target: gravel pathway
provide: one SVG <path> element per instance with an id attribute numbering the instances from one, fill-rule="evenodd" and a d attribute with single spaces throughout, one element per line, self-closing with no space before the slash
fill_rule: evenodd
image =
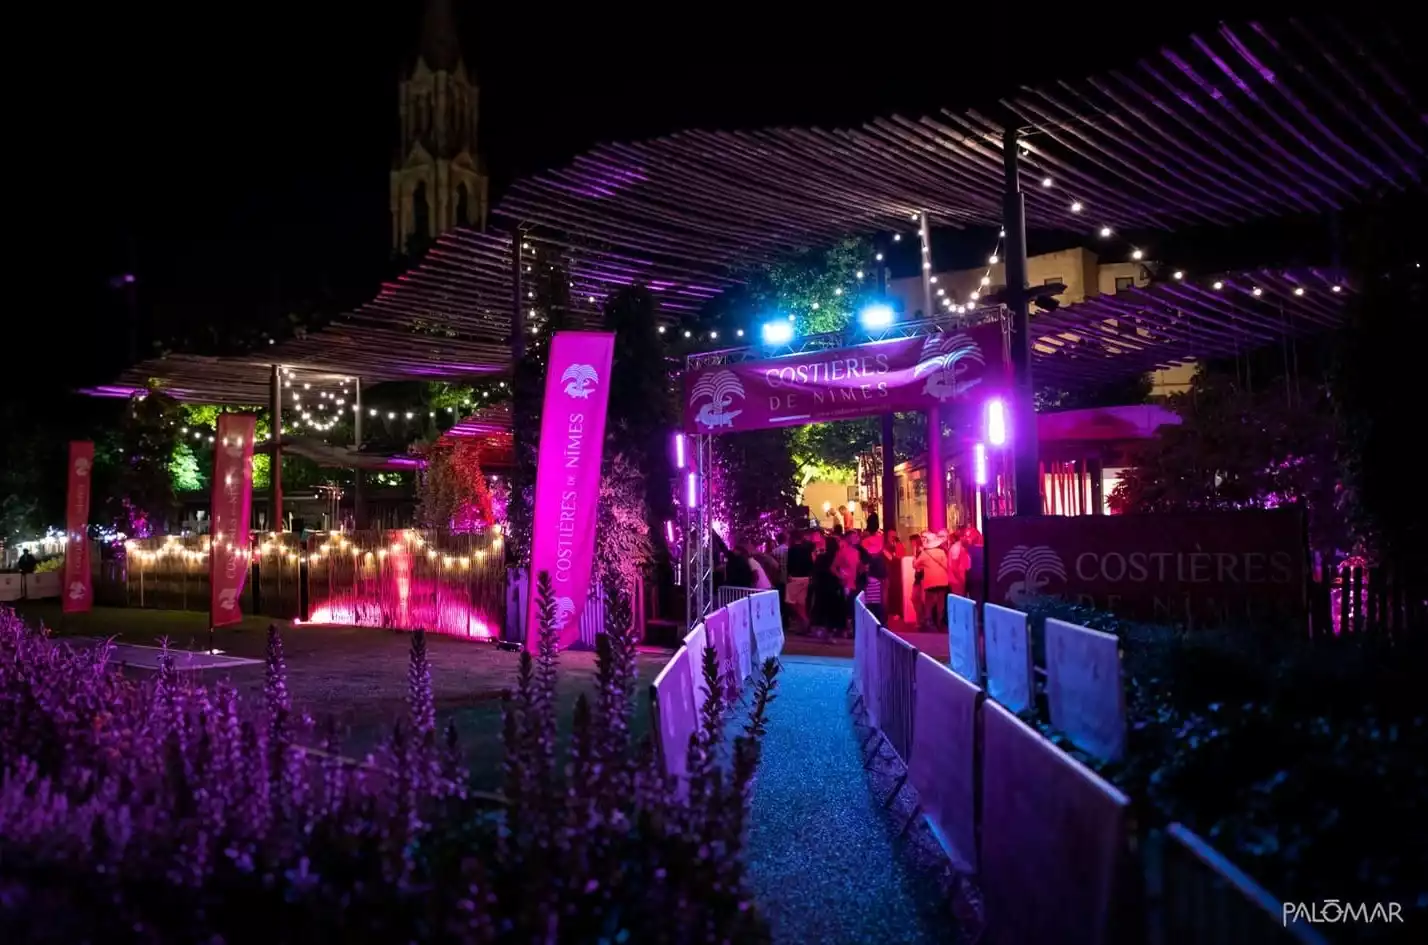
<path id="1" fill-rule="evenodd" d="M 776 943 L 797 943 L 928 943 L 954 940 L 950 927 L 929 913 L 926 885 L 893 840 L 898 825 L 873 795 L 863 764 L 846 694 L 852 665 L 850 660 L 790 656 L 784 662 L 754 793 L 749 853 L 752 882 L 761 908 L 771 921 Z"/>

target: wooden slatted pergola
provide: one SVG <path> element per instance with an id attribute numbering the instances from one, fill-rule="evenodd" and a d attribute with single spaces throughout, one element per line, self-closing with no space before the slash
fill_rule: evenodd
<path id="1" fill-rule="evenodd" d="M 358 375 L 365 381 L 466 378 L 509 371 L 512 327 L 522 325 L 523 281 L 552 264 L 569 277 L 569 306 L 578 317 L 594 315 L 613 292 L 632 284 L 648 285 L 671 317 L 695 314 L 713 297 L 740 283 L 750 268 L 852 234 L 913 230 L 920 214 L 939 228 L 998 227 L 1003 221 L 1004 143 L 1011 128 L 1019 142 L 1027 226 L 1089 237 L 1103 225 L 1122 232 L 1233 225 L 1262 218 L 1331 213 L 1374 195 L 1421 189 L 1428 146 L 1426 113 L 1403 77 L 1416 75 L 1409 50 L 1393 35 L 1367 35 L 1337 24 L 1228 25 L 1145 59 L 1132 69 L 1036 89 L 1024 88 L 1000 101 L 994 112 L 949 110 L 915 120 L 894 116 L 851 129 L 786 128 L 730 132 L 687 131 L 647 142 L 603 145 L 563 167 L 516 182 L 493 211 L 505 230 L 456 230 L 441 237 L 422 263 L 335 324 L 244 358 L 210 359 L 178 355 L 137 365 L 105 392 L 118 394 L 156 379 L 182 397 L 219 402 L 262 402 L 273 363 L 318 374 Z M 1333 272 L 1304 271 L 1225 275 L 1226 292 L 1209 289 L 1206 276 L 1098 297 L 1034 318 L 1036 370 L 1046 379 L 1068 384 L 1200 357 L 1334 324 L 1339 308 L 1327 292 L 1343 281 Z"/>

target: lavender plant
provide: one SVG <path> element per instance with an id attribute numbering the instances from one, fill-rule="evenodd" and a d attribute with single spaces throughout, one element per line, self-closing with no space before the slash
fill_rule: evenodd
<path id="1" fill-rule="evenodd" d="M 344 758 L 337 726 L 313 727 L 294 710 L 279 631 L 270 628 L 263 698 L 250 705 L 228 684 L 207 687 L 176 671 L 166 651 L 156 674 L 144 680 L 112 670 L 109 646 L 86 648 L 59 643 L 0 609 L 0 925 L 9 941 L 169 941 L 518 942 L 761 942 L 769 936 L 748 891 L 742 860 L 748 800 L 775 680 L 771 663 L 756 683 L 751 718 L 727 747 L 725 707 L 709 710 L 696 737 L 698 790 L 679 794 L 663 775 L 649 741 L 631 734 L 636 670 L 628 594 L 609 590 L 594 698 L 580 697 L 567 742 L 556 725 L 557 632 L 550 580 L 539 576 L 539 646 L 522 656 L 516 684 L 504 702 L 503 797 L 471 791 L 452 729 L 439 739 L 425 637 L 413 634 L 408 675 L 409 714 L 378 749 L 364 759 Z"/>

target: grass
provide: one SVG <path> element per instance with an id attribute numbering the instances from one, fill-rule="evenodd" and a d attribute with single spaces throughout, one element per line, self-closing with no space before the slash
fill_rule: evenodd
<path id="1" fill-rule="evenodd" d="M 319 720 L 334 718 L 349 732 L 345 750 L 356 755 L 367 751 L 406 711 L 406 675 L 410 636 L 406 633 L 364 628 L 286 625 L 282 625 L 289 686 L 296 706 Z M 501 693 L 514 684 L 520 655 L 481 643 L 430 634 L 428 646 L 439 724 L 455 723 L 464 752 L 479 788 L 495 788 L 499 778 Z M 166 636 L 172 649 L 205 650 L 210 646 L 206 613 L 99 607 L 87 614 L 62 616 L 56 603 L 22 603 L 15 610 L 32 623 L 43 623 L 57 636 L 110 638 L 128 644 L 153 645 Z M 596 666 L 593 652 L 572 652 L 561 655 L 558 693 L 561 719 L 567 723 L 580 692 L 593 693 Z M 238 625 L 214 631 L 214 645 L 228 655 L 264 659 L 268 618 L 250 617 Z M 647 689 L 668 655 L 643 653 L 638 657 L 639 685 L 634 724 L 637 733 L 644 733 L 649 723 Z M 251 665 L 203 672 L 214 681 L 226 678 L 251 698 L 261 698 L 265 666 Z"/>

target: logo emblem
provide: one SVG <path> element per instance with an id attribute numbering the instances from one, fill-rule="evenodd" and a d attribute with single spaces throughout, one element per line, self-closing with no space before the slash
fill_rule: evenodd
<path id="1" fill-rule="evenodd" d="M 563 630 L 575 612 L 575 606 L 573 600 L 568 597 L 556 597 L 554 601 L 554 613 L 552 624 L 555 630 Z"/>
<path id="2" fill-rule="evenodd" d="M 970 378 L 966 376 L 985 364 L 983 352 L 971 337 L 961 332 L 933 334 L 926 339 L 917 365 L 914 370 L 914 378 L 928 374 L 923 393 L 935 397 L 941 402 L 962 397 L 983 380 L 981 376 Z"/>
<path id="3" fill-rule="evenodd" d="M 237 590 L 231 589 L 224 589 L 219 592 L 219 606 L 221 610 L 227 611 L 231 611 L 235 609 L 237 605 Z"/>
<path id="4" fill-rule="evenodd" d="M 689 399 L 690 409 L 705 399 L 709 401 L 696 413 L 695 422 L 706 429 L 713 429 L 721 427 L 731 428 L 735 418 L 743 412 L 742 410 L 729 410 L 736 396 L 739 400 L 744 400 L 745 394 L 740 378 L 733 371 L 721 370 L 704 375 L 694 384 Z"/>
<path id="5" fill-rule="evenodd" d="M 84 583 L 79 581 L 74 581 L 69 585 L 68 594 L 70 600 L 75 601 L 83 600 L 86 596 L 86 589 Z"/>
<path id="6" fill-rule="evenodd" d="M 85 457 L 77 457 L 74 462 L 74 472 L 77 477 L 86 477 L 90 471 L 91 465 L 91 461 Z"/>
<path id="7" fill-rule="evenodd" d="M 244 445 L 242 435 L 236 435 L 234 436 L 226 436 L 222 441 L 222 445 L 224 452 L 230 459 L 237 460 L 242 458 L 244 450 Z"/>
<path id="8" fill-rule="evenodd" d="M 1031 546 L 1019 545 L 1014 547 L 1001 559 L 996 578 L 999 582 L 1009 577 L 1018 577 L 1022 579 L 1008 584 L 1006 598 L 1016 605 L 1025 605 L 1038 596 L 1044 596 L 1042 592 L 1054 577 L 1064 582 L 1067 576 L 1065 566 L 1057 552 L 1048 546 L 1042 545 Z"/>
<path id="9" fill-rule="evenodd" d="M 587 364 L 572 364 L 566 368 L 560 380 L 565 383 L 564 392 L 572 398 L 587 399 L 596 388 L 599 379 L 598 374 L 592 366 Z"/>

